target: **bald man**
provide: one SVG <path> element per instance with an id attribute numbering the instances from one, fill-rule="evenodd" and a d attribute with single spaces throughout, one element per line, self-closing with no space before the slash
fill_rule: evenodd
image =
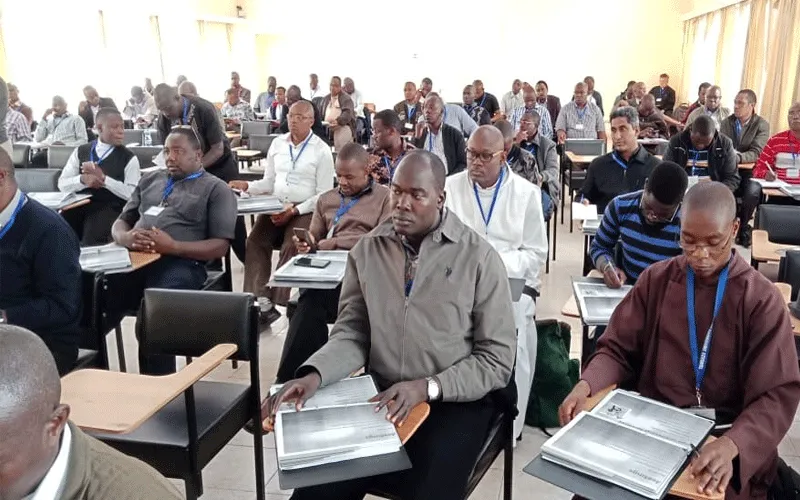
<path id="1" fill-rule="evenodd" d="M 523 90 L 523 82 L 519 79 L 515 79 L 512 83 L 511 90 L 502 96 L 500 104 L 500 112 L 503 118 L 509 118 L 514 109 L 524 105 L 522 90 Z"/>
<path id="2" fill-rule="evenodd" d="M 68 112 L 66 100 L 60 96 L 54 96 L 52 100 L 52 107 L 46 110 L 35 132 L 34 140 L 45 145 L 63 145 L 76 146 L 88 142 L 86 125 L 83 119 L 78 115 L 74 115 Z M 41 150 L 32 157 L 33 167 L 47 167 L 47 150 Z"/>
<path id="3" fill-rule="evenodd" d="M 694 110 L 687 118 L 686 125 L 688 127 L 700 116 L 705 115 L 710 117 L 714 122 L 717 129 L 719 130 L 723 121 L 731 114 L 730 109 L 721 105 L 722 99 L 722 94 L 719 86 L 713 85 L 707 89 L 705 96 L 705 101 L 704 105 Z"/>
<path id="4" fill-rule="evenodd" d="M 800 396 L 800 377 L 791 325 L 785 303 L 778 289 L 732 248 L 738 228 L 735 197 L 727 186 L 716 182 L 702 182 L 691 188 L 684 199 L 680 239 L 683 255 L 651 265 L 640 276 L 633 289 L 617 307 L 594 355 L 587 361 L 581 380 L 559 409 L 562 424 L 569 422 L 583 407 L 587 397 L 613 384 L 623 384 L 645 396 L 682 408 L 713 410 L 718 425 L 732 424 L 730 428 L 716 432 L 718 440 L 703 446 L 690 465 L 692 473 L 699 477 L 700 493 L 725 493 L 725 499 L 766 498 L 767 490 L 776 478 L 779 444 L 792 424 Z"/>
<path id="5" fill-rule="evenodd" d="M 556 120 L 555 126 L 558 144 L 564 144 L 567 139 L 599 139 L 606 140 L 605 128 L 601 109 L 596 104 L 589 102 L 588 86 L 583 82 L 579 82 L 574 89 L 573 100 L 564 104 Z"/>
<path id="6" fill-rule="evenodd" d="M 446 184 L 447 199 L 445 206 L 459 217 L 465 224 L 487 240 L 501 256 L 509 278 L 525 279 L 527 292 L 514 305 L 514 317 L 518 335 L 516 377 L 519 399 L 518 407 L 520 411 L 514 423 L 515 438 L 520 435 L 524 426 L 525 412 L 535 369 L 537 340 L 535 321 L 535 302 L 541 283 L 539 275 L 547 257 L 548 245 L 539 186 L 516 174 L 508 165 L 505 144 L 511 144 L 510 123 L 500 119 L 495 125 L 480 126 L 467 142 L 467 171 L 448 177 Z M 509 137 L 507 142 L 497 127 L 504 127 Z M 526 154 L 533 160 L 532 154 L 517 149 L 516 154 Z"/>
<path id="7" fill-rule="evenodd" d="M 423 106 L 423 113 L 424 121 L 416 123 L 416 137 L 414 144 L 418 149 L 423 149 L 436 155 L 442 161 L 446 168 L 447 175 L 452 175 L 461 171 L 466 167 L 465 146 L 464 136 L 461 131 L 445 122 L 445 105 L 440 96 L 430 92 Z M 471 118 L 467 116 L 467 120 L 475 125 Z"/>
<path id="8" fill-rule="evenodd" d="M 44 499 L 75 500 L 150 500 L 154 499 L 177 500 L 183 498 L 173 485 L 151 467 L 138 460 L 124 455 L 86 434 L 69 421 L 70 406 L 61 403 L 61 384 L 56 366 L 45 344 L 34 334 L 20 327 L 0 325 L 0 464 L 0 496 L 3 500 Z"/>
<path id="9" fill-rule="evenodd" d="M 646 94 L 641 100 L 638 106 L 639 122 L 639 138 L 658 138 L 665 139 L 669 137 L 669 133 L 664 114 L 657 109 L 655 98 L 652 94 Z"/>
<path id="10" fill-rule="evenodd" d="M 92 140 L 97 137 L 93 130 L 95 127 L 95 119 L 98 113 L 101 108 L 112 108 L 117 111 L 116 105 L 112 99 L 107 97 L 101 97 L 96 89 L 91 86 L 86 86 L 83 90 L 85 100 L 79 104 L 79 114 L 84 121 L 87 131 L 88 139 Z"/>
<path id="11" fill-rule="evenodd" d="M 449 500 L 464 499 L 468 480 L 502 396 L 499 391 L 508 385 L 515 357 L 516 339 L 509 286 L 502 259 L 487 241 L 463 223 L 453 211 L 445 210 L 445 167 L 438 157 L 426 151 L 411 151 L 401 161 L 392 180 L 390 201 L 392 217 L 361 238 L 350 252 L 342 288 L 338 318 L 327 343 L 295 372 L 298 378 L 286 383 L 281 391 L 262 405 L 263 417 L 272 417 L 282 402 L 309 398 L 317 389 L 348 376 L 353 371 L 368 364 L 381 393 L 374 399 L 380 408 L 388 406 L 387 418 L 398 424 L 405 421 L 411 408 L 424 401 L 430 401 L 430 415 L 404 447 L 414 467 L 406 471 L 295 490 L 292 500 L 340 500 L 362 498 L 374 486 L 399 498 Z"/>

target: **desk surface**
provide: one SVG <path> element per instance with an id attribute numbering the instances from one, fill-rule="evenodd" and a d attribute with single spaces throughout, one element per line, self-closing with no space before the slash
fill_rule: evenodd
<path id="1" fill-rule="evenodd" d="M 789 197 L 789 196 L 779 189 L 773 188 L 765 188 L 762 192 L 764 196 L 771 197 Z"/>
<path id="2" fill-rule="evenodd" d="M 561 310 L 561 314 L 564 316 L 578 318 L 580 319 L 580 314 L 576 299 L 573 292 L 571 293 L 569 298 L 564 305 Z M 601 272 L 595 269 L 592 269 L 587 276 L 588 277 L 602 278 L 603 276 Z"/>
<path id="3" fill-rule="evenodd" d="M 146 266 L 160 259 L 161 255 L 156 253 L 148 253 L 132 251 L 129 251 L 132 266 L 132 270 L 136 270 Z"/>
<path id="4" fill-rule="evenodd" d="M 236 132 L 225 132 L 226 137 L 229 139 L 234 139 L 241 138 L 241 134 Z"/>
<path id="5" fill-rule="evenodd" d="M 787 245 L 774 243 L 770 242 L 767 232 L 763 230 L 753 230 L 752 235 L 752 260 L 759 262 L 771 262 L 775 263 L 779 262 L 785 250 L 796 249 L 800 249 L 800 247 L 793 245 Z"/>
<path id="6" fill-rule="evenodd" d="M 237 149 L 233 151 L 237 157 L 241 159 L 252 158 L 259 156 L 263 156 L 262 152 L 257 150 Z"/>
<path id="7" fill-rule="evenodd" d="M 577 155 L 571 151 L 567 151 L 566 156 L 575 164 L 588 164 L 598 157 L 594 155 Z"/>
<path id="8" fill-rule="evenodd" d="M 59 211 L 59 212 L 63 212 L 72 209 L 80 207 L 88 204 L 91 202 L 91 198 L 88 198 L 81 200 L 69 205 L 62 207 Z"/>

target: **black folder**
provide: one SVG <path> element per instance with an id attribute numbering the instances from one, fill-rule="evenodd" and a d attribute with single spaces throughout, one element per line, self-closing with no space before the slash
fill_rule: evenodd
<path id="1" fill-rule="evenodd" d="M 278 470 L 278 477 L 281 490 L 286 490 L 344 481 L 354 479 L 380 475 L 410 469 L 412 465 L 403 447 L 397 452 L 318 466 L 292 470 Z"/>

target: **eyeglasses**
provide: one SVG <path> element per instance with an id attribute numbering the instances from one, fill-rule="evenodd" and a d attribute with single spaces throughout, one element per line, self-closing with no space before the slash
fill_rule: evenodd
<path id="1" fill-rule="evenodd" d="M 202 144 L 196 130 L 190 125 L 176 125 L 171 128 L 171 130 L 181 129 L 184 130 L 188 130 L 192 132 L 195 138 L 199 144 Z"/>
<path id="2" fill-rule="evenodd" d="M 692 243 L 692 244 L 687 243 L 683 240 L 683 236 L 680 237 L 679 244 L 682 249 L 686 254 L 691 255 L 701 249 L 705 249 L 710 257 L 715 257 L 721 255 L 725 250 L 733 238 L 732 232 L 727 239 L 716 244 L 706 244 L 700 245 Z"/>
<path id="3" fill-rule="evenodd" d="M 670 217 L 664 217 L 658 214 L 648 206 L 645 202 L 644 196 L 642 196 L 640 203 L 639 208 L 641 212 L 645 217 L 649 223 L 653 224 L 660 223 L 672 223 L 674 220 L 681 206 L 681 203 L 678 204 Z"/>
<path id="4" fill-rule="evenodd" d="M 493 153 L 487 152 L 478 152 L 468 148 L 466 150 L 468 160 L 473 161 L 479 159 L 485 163 L 490 161 L 497 156 L 504 152 L 503 150 L 498 151 Z"/>

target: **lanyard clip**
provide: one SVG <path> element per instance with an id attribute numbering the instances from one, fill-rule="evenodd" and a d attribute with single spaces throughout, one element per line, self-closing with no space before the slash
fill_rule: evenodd
<path id="1" fill-rule="evenodd" d="M 697 406 L 700 407 L 702 406 L 702 395 L 699 388 L 700 387 L 696 388 L 696 394 Z"/>

